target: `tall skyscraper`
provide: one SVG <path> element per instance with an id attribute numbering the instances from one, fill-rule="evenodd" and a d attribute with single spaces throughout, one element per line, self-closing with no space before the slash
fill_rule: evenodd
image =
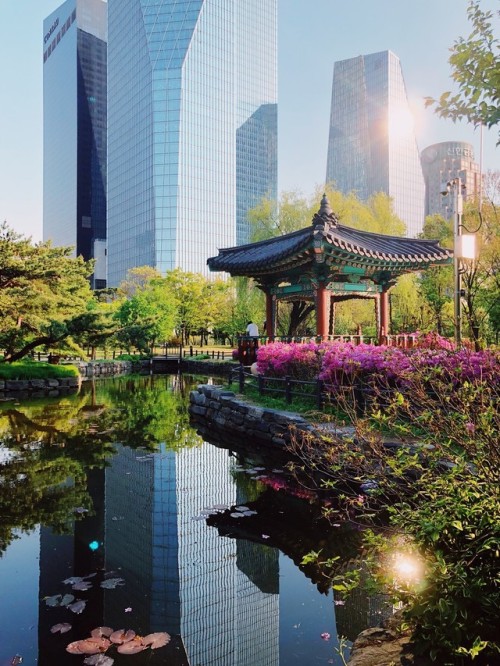
<path id="1" fill-rule="evenodd" d="M 448 219 L 453 213 L 452 194 L 443 195 L 444 188 L 449 181 L 455 178 L 460 177 L 465 188 L 464 194 L 468 197 L 479 197 L 481 185 L 480 168 L 474 157 L 474 150 L 471 144 L 463 142 L 443 142 L 427 146 L 421 153 L 421 159 L 425 183 L 425 215 L 439 214 Z"/>
<path id="2" fill-rule="evenodd" d="M 408 237 L 414 237 L 422 230 L 424 219 L 424 182 L 405 85 L 399 58 L 389 50 L 336 62 L 334 66 L 326 180 L 345 193 L 354 191 L 361 200 L 367 200 L 373 193 L 384 192 L 393 199 L 395 213 L 406 223 Z"/>
<path id="3" fill-rule="evenodd" d="M 44 140 L 43 231 L 44 240 L 51 240 L 56 245 L 69 245 L 75 247 L 75 255 L 97 260 L 92 281 L 93 288 L 106 287 L 106 162 L 107 140 L 106 132 L 107 24 L 107 0 L 68 0 L 44 20 L 43 81 Z"/>
<path id="4" fill-rule="evenodd" d="M 156 0 L 109 0 L 108 96 L 108 275 L 110 285 L 117 285 L 131 267 L 149 265 L 162 272 L 176 267 L 207 274 L 206 260 L 220 248 L 248 241 L 249 231 L 246 214 L 264 195 L 277 196 L 277 0 Z"/>

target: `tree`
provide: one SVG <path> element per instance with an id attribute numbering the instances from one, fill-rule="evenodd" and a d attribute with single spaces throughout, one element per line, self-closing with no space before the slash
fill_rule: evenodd
<path id="1" fill-rule="evenodd" d="M 489 128 L 500 122 L 500 40 L 494 35 L 494 12 L 482 10 L 480 0 L 470 0 L 467 12 L 468 18 L 472 25 L 472 31 L 468 38 L 459 37 L 452 46 L 449 61 L 452 68 L 452 78 L 458 85 L 458 93 L 454 94 L 450 91 L 444 92 L 438 100 L 428 97 L 425 102 L 427 106 L 435 106 L 436 113 L 444 118 L 450 118 L 454 121 L 466 119 L 476 125 L 481 123 Z"/>
<path id="2" fill-rule="evenodd" d="M 134 296 L 123 301 L 119 306 L 115 316 L 121 327 L 117 334 L 117 339 L 129 349 L 134 347 L 146 353 L 150 352 L 158 341 L 162 343 L 172 335 L 176 324 L 178 312 L 178 304 L 171 292 L 166 287 L 166 281 L 162 278 L 152 279 L 136 291 Z"/>
<path id="3" fill-rule="evenodd" d="M 35 244 L 13 231 L 5 222 L 0 227 L 0 311 L 2 315 L 0 323 L 0 347 L 5 350 L 4 361 L 11 362 L 19 359 L 41 345 L 48 347 L 59 344 L 66 339 L 83 324 L 82 317 L 92 296 L 88 279 L 93 271 L 93 262 L 85 262 L 81 257 L 71 258 L 72 249 L 68 247 L 53 247 L 50 242 Z M 92 324 L 88 316 L 85 323 Z"/>

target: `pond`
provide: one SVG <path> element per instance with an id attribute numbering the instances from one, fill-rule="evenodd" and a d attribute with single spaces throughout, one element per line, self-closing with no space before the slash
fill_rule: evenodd
<path id="1" fill-rule="evenodd" d="M 22 663 L 61 666 L 78 664 L 226 666 L 259 666 L 341 664 L 338 635 L 352 641 L 363 628 L 376 623 L 387 610 L 383 602 L 358 592 L 346 600 L 335 599 L 326 580 L 313 564 L 302 565 L 302 558 L 313 549 L 349 562 L 359 548 L 359 531 L 350 524 L 332 526 L 321 517 L 321 507 L 306 490 L 294 486 L 283 468 L 284 462 L 242 453 L 202 441 L 189 423 L 187 404 L 189 389 L 207 380 L 177 375 L 117 378 L 85 382 L 77 394 L 51 398 L 0 402 L 0 666 Z M 131 655 L 119 654 L 114 644 L 102 656 L 74 655 L 66 651 L 67 644 L 85 638 L 97 627 L 132 630 L 139 635 L 165 631 L 172 637 L 168 645 Z"/>

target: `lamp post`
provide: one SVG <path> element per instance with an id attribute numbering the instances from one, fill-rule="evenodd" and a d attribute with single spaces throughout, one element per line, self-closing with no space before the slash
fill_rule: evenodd
<path id="1" fill-rule="evenodd" d="M 461 222 L 463 211 L 462 181 L 459 176 L 451 181 L 451 186 L 454 197 L 454 319 L 455 341 L 458 348 L 461 344 L 461 320 L 462 316 L 461 307 L 461 287 L 462 289 L 460 258 L 460 239 L 462 227 Z"/>
<path id="2" fill-rule="evenodd" d="M 463 271 L 461 263 L 464 259 L 473 261 L 475 258 L 475 237 L 474 233 L 463 234 L 462 229 L 469 231 L 462 223 L 463 207 L 463 190 L 465 187 L 460 177 L 455 177 L 446 184 L 446 191 L 442 194 L 453 193 L 453 202 L 454 224 L 453 230 L 454 240 L 454 322 L 455 342 L 458 348 L 462 341 L 462 308 L 461 304 L 462 292 L 462 273 Z"/>

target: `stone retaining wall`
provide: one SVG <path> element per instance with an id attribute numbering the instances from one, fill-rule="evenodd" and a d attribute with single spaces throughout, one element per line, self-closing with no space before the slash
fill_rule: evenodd
<path id="1" fill-rule="evenodd" d="M 290 426 L 297 430 L 312 432 L 313 428 L 305 419 L 294 413 L 265 408 L 246 402 L 242 397 L 236 398 L 234 392 L 209 385 L 201 385 L 195 390 L 191 391 L 189 410 L 192 423 L 196 426 L 200 434 L 210 440 L 216 439 L 222 443 L 230 444 L 243 439 L 255 446 L 263 447 L 277 451 L 282 451 L 290 440 Z"/>
<path id="2" fill-rule="evenodd" d="M 228 377 L 233 369 L 238 368 L 240 364 L 230 361 L 221 361 L 199 360 L 182 358 L 180 362 L 180 366 L 183 372 L 194 374 L 207 375 L 213 375 L 217 376 Z"/>
<path id="3" fill-rule="evenodd" d="M 0 380 L 0 399 L 11 396 L 15 396 L 16 398 L 31 397 L 56 396 L 62 393 L 74 392 L 79 389 L 81 382 L 81 377 L 77 376 L 55 379 L 8 380 Z"/>
<path id="4" fill-rule="evenodd" d="M 74 364 L 78 369 L 82 377 L 93 377 L 112 376 L 130 373 L 133 371 L 140 371 L 142 368 L 142 362 L 137 363 L 133 363 L 130 361 L 112 361 L 108 362 L 92 361 L 87 362 L 77 362 Z"/>

